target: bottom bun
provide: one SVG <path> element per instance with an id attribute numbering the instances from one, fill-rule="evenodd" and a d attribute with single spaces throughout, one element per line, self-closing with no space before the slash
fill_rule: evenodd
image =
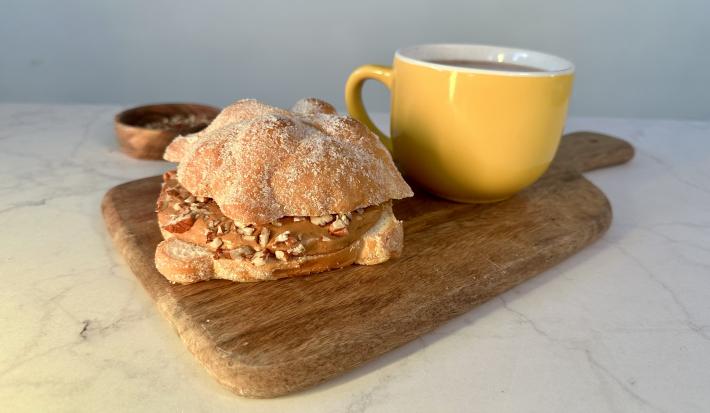
<path id="1" fill-rule="evenodd" d="M 349 246 L 340 250 L 325 254 L 296 257 L 288 261 L 270 260 L 261 266 L 256 266 L 247 258 L 215 258 L 212 251 L 206 248 L 174 238 L 168 238 L 157 245 L 155 260 L 157 270 L 172 283 L 186 284 L 213 279 L 223 279 L 241 282 L 250 282 L 268 280 L 305 275 L 344 267 L 352 264 L 371 265 L 378 264 L 400 255 L 403 244 L 403 232 L 402 223 L 395 218 L 390 207 L 384 209 L 378 221 L 358 240 Z"/>

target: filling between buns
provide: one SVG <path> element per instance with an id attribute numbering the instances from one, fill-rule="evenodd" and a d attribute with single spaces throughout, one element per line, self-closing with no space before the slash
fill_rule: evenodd
<path id="1" fill-rule="evenodd" d="M 390 202 L 372 206 L 354 211 L 315 217 L 294 216 L 281 218 L 274 222 L 262 224 L 244 224 L 235 222 L 223 214 L 216 203 L 210 198 L 195 197 L 177 181 L 175 170 L 164 174 L 164 183 L 157 203 L 158 221 L 165 238 L 174 238 L 206 248 L 211 251 L 215 259 L 237 259 L 247 261 L 257 267 L 263 266 L 270 262 L 295 263 L 307 256 L 329 254 L 346 249 L 362 237 L 377 222 L 388 207 Z"/>

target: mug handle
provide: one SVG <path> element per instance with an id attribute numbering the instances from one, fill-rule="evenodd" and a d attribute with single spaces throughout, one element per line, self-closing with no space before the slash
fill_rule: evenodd
<path id="1" fill-rule="evenodd" d="M 345 99 L 347 108 L 352 117 L 361 122 L 376 134 L 377 134 L 385 147 L 391 152 L 393 151 L 391 138 L 377 128 L 368 115 L 363 103 L 361 94 L 363 85 L 366 80 L 371 79 L 377 80 L 386 86 L 391 92 L 393 77 L 393 72 L 391 67 L 376 65 L 363 65 L 354 70 L 347 80 L 345 88 Z"/>

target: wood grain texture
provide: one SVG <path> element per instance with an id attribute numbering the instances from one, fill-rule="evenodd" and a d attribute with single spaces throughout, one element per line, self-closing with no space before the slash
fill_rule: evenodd
<path id="1" fill-rule="evenodd" d="M 225 281 L 211 281 L 188 285 L 171 285 L 156 271 L 153 262 L 154 248 L 161 239 L 153 210 L 161 180 L 158 176 L 118 185 L 106 194 L 102 206 L 107 227 L 126 261 L 192 353 L 218 381 L 240 395 L 252 397 L 273 397 L 305 388 L 353 368 L 374 357 L 406 343 L 554 265 L 599 238 L 610 225 L 612 214 L 608 200 L 600 190 L 580 175 L 580 171 L 623 163 L 632 158 L 634 149 L 623 140 L 592 133 L 576 133 L 564 137 L 555 164 L 541 180 L 515 197 L 497 204 L 477 205 L 452 203 L 417 191 L 416 197 L 396 203 L 395 214 L 405 221 L 405 248 L 401 258 L 374 267 L 356 266 L 311 276 L 267 282 L 242 284 Z"/>

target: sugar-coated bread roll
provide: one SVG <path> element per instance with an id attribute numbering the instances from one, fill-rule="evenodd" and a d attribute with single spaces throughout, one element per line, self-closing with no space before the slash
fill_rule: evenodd
<path id="1" fill-rule="evenodd" d="M 269 280 L 324 271 L 356 263 L 366 265 L 378 264 L 400 254 L 403 240 L 402 224 L 392 214 L 391 200 L 412 196 L 412 192 L 397 170 L 390 155 L 375 135 L 352 117 L 339 115 L 330 104 L 313 98 L 299 100 L 290 112 L 252 100 L 240 100 L 229 106 L 203 131 L 194 135 L 176 138 L 166 149 L 165 159 L 179 163 L 177 170 L 166 173 L 157 205 L 158 220 L 165 239 L 156 250 L 156 267 L 168 280 L 178 283 L 189 283 L 215 278 L 243 281 Z"/>

